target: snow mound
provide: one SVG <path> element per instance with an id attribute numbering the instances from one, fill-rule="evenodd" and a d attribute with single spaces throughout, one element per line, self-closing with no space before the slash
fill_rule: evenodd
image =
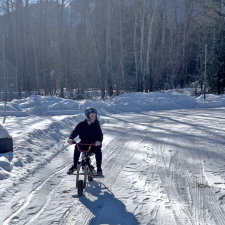
<path id="1" fill-rule="evenodd" d="M 114 99 L 116 100 L 113 101 L 115 109 L 126 112 L 135 112 L 148 111 L 165 110 L 169 110 L 187 108 L 195 108 L 196 106 L 196 101 L 194 97 L 178 94 L 180 93 L 169 93 L 162 91 L 161 92 L 143 93 L 127 93 L 119 96 Z"/>
<path id="2" fill-rule="evenodd" d="M 14 159 L 13 161 L 13 165 L 16 167 L 23 167 L 23 164 L 21 160 L 19 159 Z"/>
<path id="3" fill-rule="evenodd" d="M 10 137 L 9 136 L 8 132 L 4 126 L 0 124 L 0 139 L 6 138 Z"/>
<path id="4" fill-rule="evenodd" d="M 207 96 L 206 94 L 206 99 L 204 99 L 204 96 L 201 96 L 196 99 L 196 100 L 198 104 L 198 108 L 216 108 L 225 107 L 225 95 L 218 95 L 220 96 L 216 95 L 208 94 Z"/>
<path id="5" fill-rule="evenodd" d="M 11 172 L 12 168 L 13 170 L 13 165 L 7 160 L 9 159 L 7 159 L 3 156 L 1 156 L 0 159 L 0 168 L 1 168 L 8 172 Z"/>
<path id="6" fill-rule="evenodd" d="M 207 94 L 205 100 L 203 96 L 196 98 L 189 94 L 191 92 L 184 89 L 182 92 L 177 90 L 161 91 L 158 92 L 144 93 L 137 92 L 125 93 L 114 98 L 105 98 L 102 100 L 76 100 L 68 99 L 52 96 L 44 96 L 32 95 L 26 99 L 14 100 L 11 102 L 7 102 L 6 106 L 2 102 L 0 105 L 0 116 L 27 116 L 31 115 L 40 116 L 69 115 L 76 115 L 84 112 L 87 107 L 95 107 L 98 111 L 99 115 L 106 115 L 124 112 L 133 112 L 137 113 L 145 111 L 171 110 L 182 109 L 207 108 L 212 108 L 225 107 L 225 95 L 219 95 L 221 96 Z M 5 113 L 5 106 L 7 108 Z"/>
<path id="7" fill-rule="evenodd" d="M 8 179 L 7 178 L 8 176 L 5 170 L 3 170 L 0 166 L 0 180 Z"/>

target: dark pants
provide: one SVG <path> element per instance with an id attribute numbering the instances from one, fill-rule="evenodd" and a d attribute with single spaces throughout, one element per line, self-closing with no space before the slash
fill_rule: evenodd
<path id="1" fill-rule="evenodd" d="M 101 168 L 102 158 L 102 156 L 101 145 L 99 146 L 91 146 L 91 148 L 89 152 L 90 153 L 95 153 L 96 163 L 97 168 Z M 75 146 L 74 153 L 74 165 L 77 165 L 80 155 L 80 151 L 77 148 L 77 146 Z M 82 149 L 87 150 L 89 146 L 83 145 L 85 146 L 80 145 L 82 146 L 78 146 Z"/>

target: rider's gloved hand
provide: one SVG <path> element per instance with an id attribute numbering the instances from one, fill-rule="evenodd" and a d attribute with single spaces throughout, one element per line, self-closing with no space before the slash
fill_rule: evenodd
<path id="1" fill-rule="evenodd" d="M 74 144 L 74 140 L 70 139 L 69 138 L 67 142 L 71 145 Z"/>
<path id="2" fill-rule="evenodd" d="M 101 142 L 97 141 L 95 142 L 95 146 L 100 146 L 101 144 Z"/>

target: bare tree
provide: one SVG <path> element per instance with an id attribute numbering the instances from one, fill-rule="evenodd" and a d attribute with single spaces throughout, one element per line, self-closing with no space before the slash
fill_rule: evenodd
<path id="1" fill-rule="evenodd" d="M 144 57 L 143 59 L 144 55 L 144 39 L 145 33 L 144 35 L 145 21 L 145 16 L 146 4 L 146 0 L 144 0 L 143 3 L 142 7 L 143 7 L 141 15 L 141 35 L 140 52 L 140 76 L 141 74 L 140 83 L 140 90 L 142 93 L 143 89 L 143 84 L 144 68 Z"/>
<path id="2" fill-rule="evenodd" d="M 155 3 L 154 9 L 152 15 L 150 22 L 149 30 L 148 35 L 148 43 L 147 48 L 146 65 L 146 72 L 148 77 L 149 75 L 149 80 L 151 76 L 150 71 L 150 52 L 152 51 L 151 48 L 152 42 L 151 44 L 152 40 L 152 31 L 153 25 L 156 9 L 158 4 L 158 0 L 156 0 Z M 143 83 L 145 83 L 145 90 L 147 93 L 148 89 L 148 85 L 146 83 L 148 82 L 146 78 L 145 79 L 145 75 L 143 75 Z"/>
<path id="3" fill-rule="evenodd" d="M 105 95 L 105 90 L 103 77 L 100 66 L 99 55 L 96 42 L 94 35 L 94 34 L 91 22 L 91 15 L 89 5 L 90 4 L 86 1 L 88 0 L 85 0 L 87 8 L 88 16 L 88 21 L 91 35 L 94 46 L 95 52 L 95 60 L 96 58 L 98 72 L 100 84 L 101 90 L 101 95 L 103 99 Z"/>
<path id="4" fill-rule="evenodd" d="M 112 64 L 111 49 L 111 24 L 110 26 L 111 20 L 111 0 L 108 0 L 107 9 L 107 18 L 106 35 L 106 71 L 107 87 L 107 91 L 110 97 L 112 96 L 113 92 L 112 81 L 111 77 L 112 69 L 111 62 Z"/>
<path id="5" fill-rule="evenodd" d="M 135 11 L 134 28 L 133 43 L 134 49 L 134 53 L 135 65 L 136 81 L 136 91 L 139 92 L 141 90 L 139 70 L 138 64 L 138 60 L 137 43 L 137 28 L 138 24 L 137 22 L 138 18 L 138 14 L 139 10 L 137 7 L 138 7 L 137 2 L 137 0 L 135 0 Z"/>
<path id="6" fill-rule="evenodd" d="M 125 77 L 124 70 L 124 55 L 123 38 L 123 9 L 124 1 L 122 0 L 120 0 L 120 55 L 121 53 L 120 60 L 120 65 L 119 63 L 121 70 L 121 78 L 120 82 L 119 81 L 118 79 L 117 84 L 118 87 L 120 83 L 122 84 L 120 85 L 123 90 L 124 88 Z"/>
<path id="7" fill-rule="evenodd" d="M 59 68 L 58 70 L 60 78 L 61 97 L 64 97 L 64 83 L 62 67 L 62 25 L 63 15 L 64 1 L 66 0 L 62 0 L 61 4 L 59 1 L 60 0 L 57 0 L 58 10 L 57 8 L 58 25 L 58 50 L 59 64 Z"/>

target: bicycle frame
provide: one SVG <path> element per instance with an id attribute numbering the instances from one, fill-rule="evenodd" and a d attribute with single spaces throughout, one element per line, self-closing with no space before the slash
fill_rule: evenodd
<path id="1" fill-rule="evenodd" d="M 76 188 L 78 188 L 79 176 L 80 175 L 84 175 L 83 184 L 83 190 L 86 186 L 87 182 L 87 176 L 89 176 L 92 181 L 93 177 L 93 173 L 91 169 L 90 168 L 90 155 L 88 153 L 90 150 L 92 145 L 94 145 L 95 144 L 90 144 L 76 143 L 77 147 L 77 149 L 81 152 L 82 156 L 81 154 L 82 161 L 79 163 L 78 164 L 77 169 L 76 184 Z M 88 150 L 81 150 L 80 146 L 78 145 L 89 145 L 89 146 Z M 81 173 L 80 172 L 81 167 L 83 170 L 83 174 Z"/>

